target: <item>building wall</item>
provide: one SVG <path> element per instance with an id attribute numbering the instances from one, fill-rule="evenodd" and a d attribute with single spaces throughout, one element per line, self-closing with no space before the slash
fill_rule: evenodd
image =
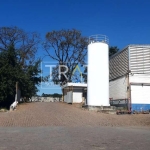
<path id="1" fill-rule="evenodd" d="M 131 104 L 132 110 L 140 111 L 143 110 L 150 110 L 150 45 L 131 45 L 122 51 L 111 57 L 110 62 L 109 60 L 110 65 L 109 70 L 110 68 L 110 84 L 109 88 L 110 92 L 110 98 L 117 99 L 122 99 L 126 97 L 127 99 L 127 82 L 124 82 L 125 78 L 125 74 L 127 75 L 128 70 L 130 70 L 129 83 L 131 84 L 130 89 L 131 95 Z M 123 76 L 124 74 L 124 77 L 120 78 L 119 77 Z"/>
<path id="2" fill-rule="evenodd" d="M 127 99 L 127 80 L 126 76 L 124 76 L 122 77 L 117 79 L 109 82 L 109 97 L 112 98 L 114 99 L 112 100 L 123 99 Z"/>
<path id="3" fill-rule="evenodd" d="M 82 93 L 80 92 L 74 92 L 73 95 L 73 103 L 81 103 L 82 101 Z"/>
<path id="4" fill-rule="evenodd" d="M 128 47 L 118 53 L 112 56 L 109 61 L 109 79 L 110 81 L 118 78 L 125 75 L 125 73 L 126 75 L 129 67 L 128 51 Z"/>
<path id="5" fill-rule="evenodd" d="M 130 47 L 129 45 L 130 60 L 129 67 L 131 71 L 132 75 L 129 80 L 130 80 L 131 86 L 131 102 L 132 110 L 142 111 L 143 110 L 149 110 L 150 108 L 150 71 L 150 45 L 135 45 L 137 46 L 132 45 Z M 137 85 L 132 85 L 134 84 L 136 84 Z"/>
<path id="6" fill-rule="evenodd" d="M 72 103 L 72 87 L 65 87 L 63 90 L 63 96 L 64 102 L 68 103 Z"/>
<path id="7" fill-rule="evenodd" d="M 64 102 L 69 103 L 81 103 L 82 101 L 83 91 L 85 90 L 82 90 L 86 87 L 78 87 L 72 86 L 70 87 L 65 87 L 63 91 L 65 92 L 63 92 L 64 96 Z"/>
<path id="8" fill-rule="evenodd" d="M 130 46 L 129 47 L 129 59 L 130 57 L 129 66 L 129 71 L 130 69 L 132 73 L 137 74 L 150 74 L 150 45 L 132 45 Z"/>
<path id="9" fill-rule="evenodd" d="M 67 95 L 64 95 L 64 102 L 68 103 L 67 102 Z"/>
<path id="10" fill-rule="evenodd" d="M 82 101 L 83 89 L 79 87 L 74 87 L 73 92 L 73 103 L 81 103 Z"/>
<path id="11" fill-rule="evenodd" d="M 150 83 L 150 74 L 135 74 L 131 75 L 131 73 L 129 77 L 129 82 L 132 83 Z"/>
<path id="12" fill-rule="evenodd" d="M 68 91 L 66 94 L 65 96 L 64 94 L 64 102 L 68 103 L 72 103 L 72 99 L 73 95 L 72 97 L 72 91 Z"/>

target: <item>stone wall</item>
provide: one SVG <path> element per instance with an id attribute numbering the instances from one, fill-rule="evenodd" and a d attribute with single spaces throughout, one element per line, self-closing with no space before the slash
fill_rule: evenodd
<path id="1" fill-rule="evenodd" d="M 31 101 L 42 102 L 57 102 L 62 101 L 62 98 L 55 97 L 57 98 L 49 97 L 33 97 L 32 96 Z"/>

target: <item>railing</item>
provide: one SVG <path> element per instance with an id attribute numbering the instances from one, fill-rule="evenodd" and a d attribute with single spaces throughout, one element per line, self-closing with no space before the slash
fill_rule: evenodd
<path id="1" fill-rule="evenodd" d="M 98 34 L 99 35 L 93 35 L 89 37 L 89 44 L 92 43 L 101 42 L 109 44 L 109 40 L 107 36 L 106 35 L 102 35 Z"/>

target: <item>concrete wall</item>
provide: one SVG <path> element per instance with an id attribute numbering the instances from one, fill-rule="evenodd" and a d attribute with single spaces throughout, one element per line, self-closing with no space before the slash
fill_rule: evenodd
<path id="1" fill-rule="evenodd" d="M 109 84 L 109 98 L 113 98 L 114 100 L 121 99 L 127 99 L 127 80 L 126 76 L 119 78 L 113 81 L 110 81 Z"/>
<path id="2" fill-rule="evenodd" d="M 81 103 L 82 101 L 82 93 L 78 92 L 74 92 L 76 93 L 73 93 L 73 103 Z"/>
<path id="3" fill-rule="evenodd" d="M 64 102 L 68 103 L 67 102 L 67 95 L 68 94 L 64 95 Z"/>
<path id="4" fill-rule="evenodd" d="M 64 95 L 64 102 L 68 103 L 72 103 L 72 99 L 73 95 L 72 96 L 72 91 L 70 91 L 65 94 L 67 95 Z"/>
<path id="5" fill-rule="evenodd" d="M 75 87 L 73 90 L 73 103 L 81 103 L 82 101 L 82 99 L 83 91 L 81 87 Z"/>
<path id="6" fill-rule="evenodd" d="M 78 89 L 74 89 L 72 93 L 72 91 L 67 92 L 67 93 L 64 97 L 64 102 L 69 103 L 81 103 L 82 101 L 82 91 Z"/>
<path id="7" fill-rule="evenodd" d="M 64 95 L 64 102 L 69 103 L 81 103 L 82 101 L 83 91 L 83 87 L 72 87 L 72 88 L 65 92 Z"/>

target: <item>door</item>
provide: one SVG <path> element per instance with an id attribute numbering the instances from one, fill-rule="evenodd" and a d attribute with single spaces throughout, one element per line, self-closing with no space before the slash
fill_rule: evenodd
<path id="1" fill-rule="evenodd" d="M 131 107 L 132 111 L 141 111 L 150 110 L 150 86 L 144 86 L 143 84 L 143 87 L 140 83 L 140 85 L 131 85 Z"/>

